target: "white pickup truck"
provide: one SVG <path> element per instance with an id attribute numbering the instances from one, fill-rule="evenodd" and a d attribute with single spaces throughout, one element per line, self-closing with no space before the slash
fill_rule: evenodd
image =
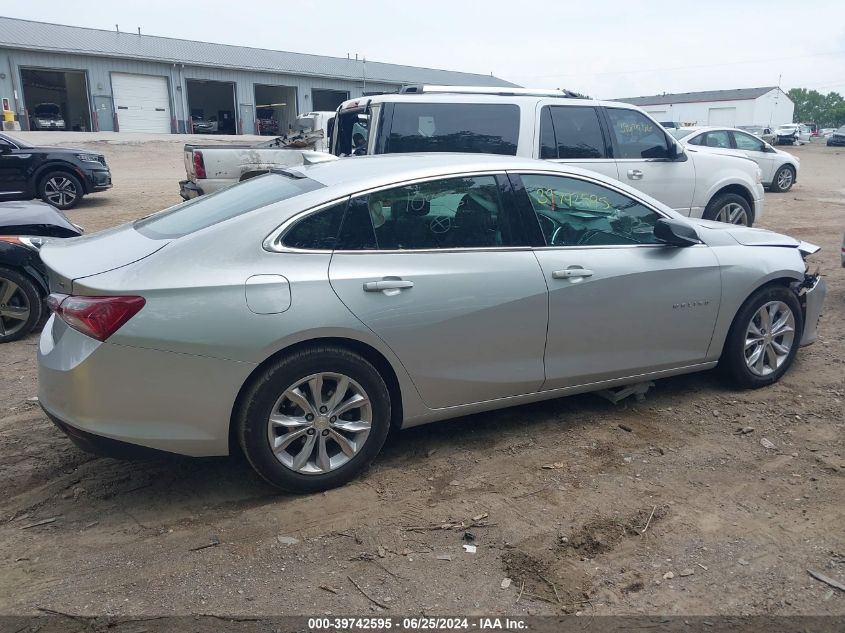
<path id="1" fill-rule="evenodd" d="M 297 117 L 296 126 L 297 134 L 287 137 L 280 137 L 251 145 L 231 144 L 198 145 L 188 144 L 184 145 L 184 162 L 187 178 L 179 182 L 181 197 L 186 200 L 211 193 L 225 187 L 264 173 L 275 167 L 287 167 L 336 159 L 325 151 L 327 131 L 333 112 L 313 112 Z"/>

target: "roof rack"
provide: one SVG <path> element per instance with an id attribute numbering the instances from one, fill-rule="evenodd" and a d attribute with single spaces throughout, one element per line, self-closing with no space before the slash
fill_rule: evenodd
<path id="1" fill-rule="evenodd" d="M 577 98 L 582 96 L 567 90 L 499 87 L 466 86 L 430 85 L 420 84 L 402 85 L 398 92 L 402 94 L 476 94 L 506 96 L 525 96 L 546 97 Z"/>

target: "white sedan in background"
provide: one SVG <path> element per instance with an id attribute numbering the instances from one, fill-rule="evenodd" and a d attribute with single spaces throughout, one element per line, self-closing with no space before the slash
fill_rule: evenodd
<path id="1" fill-rule="evenodd" d="M 781 193 L 788 191 L 797 180 L 800 164 L 799 158 L 787 152 L 777 149 L 770 144 L 747 132 L 734 128 L 704 127 L 683 127 L 669 132 L 683 144 L 695 146 L 702 149 L 711 148 L 716 151 L 739 154 L 754 160 L 762 171 L 762 183 L 769 191 Z"/>

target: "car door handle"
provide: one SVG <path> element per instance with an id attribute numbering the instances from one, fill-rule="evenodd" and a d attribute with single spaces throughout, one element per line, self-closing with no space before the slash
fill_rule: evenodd
<path id="1" fill-rule="evenodd" d="M 398 279 L 383 279 L 385 280 L 366 282 L 362 285 L 365 292 L 379 292 L 387 290 L 396 290 L 412 288 L 414 285 L 413 281 Z"/>
<path id="2" fill-rule="evenodd" d="M 643 171 L 636 169 L 629 169 L 627 173 L 628 178 L 632 180 L 639 180 L 643 178 Z"/>
<path id="3" fill-rule="evenodd" d="M 592 270 L 580 268 L 568 268 L 568 269 L 553 271 L 551 276 L 555 279 L 562 279 L 575 278 L 590 277 L 594 274 Z"/>

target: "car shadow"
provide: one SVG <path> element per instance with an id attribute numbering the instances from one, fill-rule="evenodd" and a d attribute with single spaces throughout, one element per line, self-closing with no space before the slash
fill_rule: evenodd
<path id="1" fill-rule="evenodd" d="M 158 519 L 170 517 L 174 521 L 192 513 L 211 508 L 223 513 L 282 502 L 302 496 L 279 491 L 259 477 L 239 451 L 229 457 L 193 458 L 164 454 L 141 460 L 126 460 L 92 457 L 83 461 L 81 450 L 67 448 L 74 453 L 70 461 L 79 465 L 67 470 L 68 462 L 58 465 L 70 482 L 67 490 L 85 489 L 88 502 L 105 511 L 116 504 L 134 518 L 153 512 Z M 639 409 L 676 406 L 688 398 L 718 394 L 724 396 L 726 389 L 713 371 L 659 380 L 642 403 L 631 399 L 615 405 L 591 393 L 572 396 L 457 418 L 391 433 L 381 453 L 370 468 L 358 480 L 365 481 L 377 473 L 378 477 L 389 479 L 393 470 L 405 472 L 416 465 L 428 468 L 423 458 L 436 454 L 447 455 L 456 448 L 463 452 L 489 451 L 492 446 L 502 449 L 525 438 L 540 437 L 564 430 L 586 429 L 599 418 L 614 419 L 639 415 Z"/>

